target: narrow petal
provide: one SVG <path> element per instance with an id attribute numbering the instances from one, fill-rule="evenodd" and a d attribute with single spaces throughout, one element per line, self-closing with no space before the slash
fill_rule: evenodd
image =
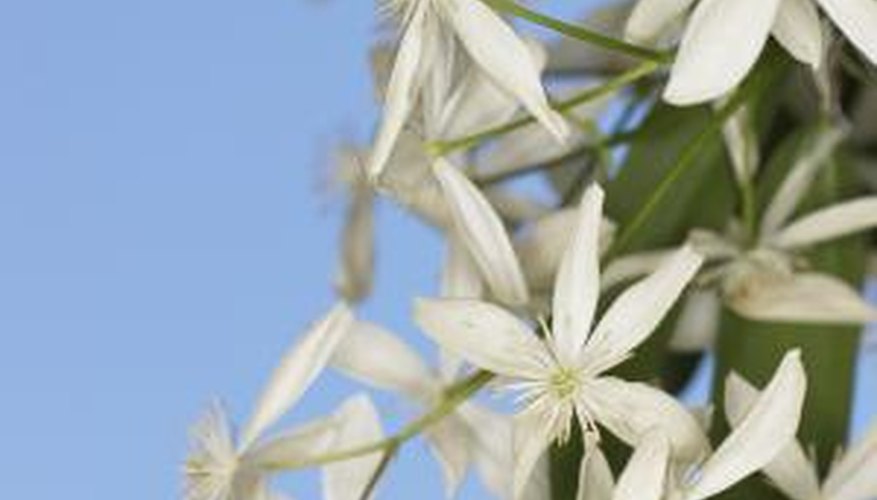
<path id="1" fill-rule="evenodd" d="M 636 253 L 626 255 L 613 259 L 606 267 L 603 271 L 601 277 L 601 286 L 602 290 L 609 290 L 624 283 L 641 278 L 655 272 L 671 253 L 665 250 L 656 250 Z"/>
<path id="2" fill-rule="evenodd" d="M 696 6 L 683 36 L 671 73 L 670 80 L 664 93 L 664 99 L 672 104 L 683 105 L 705 102 L 719 97 L 727 93 L 740 83 L 756 62 L 773 26 L 780 0 L 703 0 Z"/>
<path id="3" fill-rule="evenodd" d="M 339 424 L 339 430 L 334 439 L 333 448 L 339 450 L 351 449 L 380 441 L 384 436 L 378 412 L 367 395 L 361 394 L 345 401 L 336 413 Z M 323 484 L 324 500 L 363 500 L 363 495 L 382 458 L 381 451 L 372 454 L 348 460 L 329 463 L 323 469 Z M 372 494 L 365 498 L 373 498 Z"/>
<path id="4" fill-rule="evenodd" d="M 506 376 L 532 379 L 541 377 L 551 366 L 550 355 L 543 344 L 521 320 L 497 306 L 484 302 L 462 299 L 418 299 L 415 303 L 414 317 L 420 327 L 441 346 L 457 354 L 478 367 Z"/>
<path id="5" fill-rule="evenodd" d="M 464 478 L 471 460 L 470 443 L 472 437 L 463 421 L 455 415 L 451 415 L 432 427 L 426 434 L 427 439 L 430 444 L 430 449 L 441 466 L 445 487 L 446 498 L 454 498 L 458 489 Z"/>
<path id="6" fill-rule="evenodd" d="M 331 360 L 332 366 L 346 374 L 366 384 L 386 390 L 393 391 L 415 399 L 428 398 L 439 391 L 438 381 L 419 355 L 396 336 L 377 325 L 362 321 L 358 321 L 353 324 L 349 333 L 336 349 Z"/>
<path id="7" fill-rule="evenodd" d="M 489 491 L 498 498 L 509 498 L 511 494 L 511 473 L 513 461 L 512 448 L 512 421 L 510 417 L 493 411 L 472 402 L 468 402 L 460 406 L 457 413 L 470 430 L 470 441 L 474 459 L 482 481 Z"/>
<path id="8" fill-rule="evenodd" d="M 514 447 L 513 498 L 520 499 L 530 479 L 534 468 L 551 443 L 551 437 L 552 425 L 546 425 L 542 416 L 539 412 L 525 410 L 515 416 L 513 432 Z"/>
<path id="9" fill-rule="evenodd" d="M 757 285 L 744 287 L 741 291 L 726 297 L 729 306 L 740 315 L 756 320 L 781 322 L 816 323 L 859 324 L 877 320 L 877 309 L 869 304 L 851 287 L 845 282 L 831 275 L 818 273 L 797 273 L 783 279 L 761 281 Z"/>
<path id="10" fill-rule="evenodd" d="M 846 132 L 839 128 L 832 128 L 818 133 L 815 138 L 806 140 L 806 149 L 802 151 L 766 209 L 761 223 L 761 238 L 765 240 L 769 239 L 783 227 L 795 211 L 811 185 L 813 180 L 839 143 L 845 136 Z"/>
<path id="11" fill-rule="evenodd" d="M 613 475 L 607 460 L 596 442 L 585 436 L 585 452 L 580 465 L 578 487 L 576 500 L 611 500 L 615 487 Z"/>
<path id="12" fill-rule="evenodd" d="M 635 5 L 628 19 L 625 29 L 625 39 L 634 43 L 645 44 L 652 44 L 664 34 L 666 30 L 684 16 L 695 0 L 639 0 Z"/>
<path id="13" fill-rule="evenodd" d="M 421 63 L 424 39 L 424 10 L 426 6 L 422 5 L 414 11 L 402 37 L 387 87 L 384 114 L 369 164 L 368 171 L 370 177 L 377 178 L 382 172 L 392 152 L 395 143 L 416 102 L 418 73 Z"/>
<path id="14" fill-rule="evenodd" d="M 670 444 L 665 436 L 658 430 L 647 434 L 636 447 L 634 452 L 621 475 L 618 482 L 612 500 L 660 500 L 664 497 L 665 482 L 670 455 Z"/>
<path id="15" fill-rule="evenodd" d="M 284 432 L 257 443 L 247 449 L 241 456 L 241 460 L 257 469 L 271 469 L 305 463 L 331 451 L 340 428 L 339 423 L 336 419 L 328 418 L 302 425 L 290 431 Z"/>
<path id="16" fill-rule="evenodd" d="M 467 249 L 456 235 L 450 233 L 447 237 L 446 254 L 441 276 L 441 296 L 447 298 L 471 298 L 476 299 L 481 297 L 483 293 L 483 284 L 476 265 Z"/>
<path id="17" fill-rule="evenodd" d="M 777 15 L 772 31 L 773 36 L 793 57 L 815 69 L 821 65 L 823 54 L 822 25 L 816 8 L 812 0 L 782 0 Z"/>
<path id="18" fill-rule="evenodd" d="M 795 248 L 808 246 L 842 237 L 877 227 L 877 196 L 870 196 L 836 204 L 809 214 L 798 219 L 780 231 L 771 242 L 782 248 Z"/>
<path id="19" fill-rule="evenodd" d="M 755 175 L 760 163 L 758 141 L 753 125 L 751 112 L 749 107 L 743 106 L 729 118 L 722 128 L 724 141 L 729 153 L 737 182 L 741 185 L 749 182 Z M 783 0 L 784 4 L 791 0 Z"/>
<path id="20" fill-rule="evenodd" d="M 540 80 L 540 71 L 526 45 L 502 19 L 480 0 L 446 0 L 441 3 L 463 45 L 472 58 L 494 81 L 498 85 L 517 98 L 528 111 L 562 143 L 568 137 L 569 130 L 565 120 L 550 107 Z M 502 46 L 502 50 L 495 49 Z"/>
<path id="21" fill-rule="evenodd" d="M 450 208 L 455 227 L 481 272 L 492 293 L 502 302 L 509 305 L 522 305 L 528 303 L 528 294 L 525 279 L 507 233 L 499 217 L 486 199 L 466 176 L 443 159 L 438 159 L 433 168 Z"/>
<path id="22" fill-rule="evenodd" d="M 672 351 L 693 353 L 705 351 L 712 346 L 718 333 L 721 309 L 721 303 L 714 289 L 692 291 L 687 297 L 684 303 L 668 346 Z"/>
<path id="23" fill-rule="evenodd" d="M 353 321 L 353 314 L 344 303 L 337 305 L 322 319 L 311 327 L 309 331 L 289 350 L 272 376 L 255 407 L 251 416 L 241 435 L 239 450 L 244 451 L 257 440 L 267 428 L 277 421 L 286 411 L 294 405 L 315 379 L 327 363 L 334 350 L 348 331 Z"/>
<path id="24" fill-rule="evenodd" d="M 600 286 L 599 255 L 599 240 L 604 192 L 598 185 L 592 185 L 584 194 L 580 205 L 577 224 L 574 230 L 572 240 L 566 250 L 558 272 L 553 298 L 552 335 L 556 354 L 567 362 L 577 359 L 590 331 L 599 296 Z"/>
<path id="25" fill-rule="evenodd" d="M 824 491 L 827 497 L 833 500 L 860 500 L 877 496 L 877 445 L 877 425 L 872 425 L 871 429 L 843 457 L 832 469 L 824 485 Z"/>
<path id="26" fill-rule="evenodd" d="M 762 469 L 776 487 L 793 500 L 811 500 L 820 496 L 820 488 L 819 481 L 814 468 L 800 444 L 794 439 L 782 449 L 773 460 Z M 760 396 L 760 391 L 740 376 L 733 372 L 727 377 L 725 384 L 725 396 L 724 400 L 726 416 L 732 428 L 739 426 Z"/>
<path id="27" fill-rule="evenodd" d="M 648 433 L 660 431 L 669 439 L 674 456 L 680 460 L 697 461 L 709 451 L 709 442 L 698 422 L 676 399 L 659 390 L 642 383 L 633 383 L 612 377 L 600 377 L 592 382 L 589 388 L 584 389 L 587 394 L 585 404 L 593 414 L 593 418 L 620 439 L 633 446 L 637 445 Z"/>
<path id="28" fill-rule="evenodd" d="M 611 305 L 600 321 L 583 351 L 586 363 L 591 366 L 592 370 L 601 372 L 622 362 L 629 356 L 631 351 L 648 338 L 676 301 L 698 270 L 702 262 L 703 258 L 689 247 L 685 246 L 668 257 L 653 274 L 627 289 Z"/>
<path id="29" fill-rule="evenodd" d="M 702 467 L 699 476 L 689 490 L 686 499 L 697 500 L 707 498 L 722 491 L 770 463 L 788 444 L 794 441 L 801 415 L 801 411 L 806 391 L 807 383 L 799 349 L 786 354 L 764 391 L 745 416 Z"/>
<path id="30" fill-rule="evenodd" d="M 362 301 L 370 292 L 373 284 L 374 266 L 374 203 L 372 189 L 364 182 L 357 179 L 352 187 L 342 236 L 341 261 L 335 280 L 335 287 L 341 297 L 352 303 Z"/>
<path id="31" fill-rule="evenodd" d="M 877 24 L 877 4 L 872 0 L 817 0 L 820 6 L 844 34 L 873 64 L 877 64 L 877 32 L 875 28 Z"/>

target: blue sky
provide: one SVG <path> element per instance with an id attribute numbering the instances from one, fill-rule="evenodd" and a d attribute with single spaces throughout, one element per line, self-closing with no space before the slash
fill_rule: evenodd
<path id="1" fill-rule="evenodd" d="M 200 0 L 33 0 L 0 3 L 0 293 L 0 386 L 4 448 L 0 458 L 4 495 L 10 498 L 49 498 L 153 500 L 178 496 L 178 467 L 185 453 L 187 428 L 213 396 L 222 396 L 236 419 L 243 417 L 282 352 L 306 324 L 329 306 L 340 203 L 326 188 L 325 154 L 339 139 L 364 135 L 374 114 L 365 54 L 375 26 L 372 1 L 327 2 Z M 438 259 L 437 239 L 405 216 L 381 206 L 381 262 L 393 264 L 393 278 L 383 275 L 365 314 L 406 333 L 413 331 L 405 314 L 411 294 L 431 292 L 433 272 L 427 265 Z M 416 442 L 391 472 L 384 490 L 389 498 L 440 491 L 437 467 Z M 290 418 L 297 422 L 329 411 L 354 387 L 330 374 Z M 288 483 L 299 498 L 315 498 L 318 485 L 314 474 L 294 475 Z M 391 424 L 412 413 L 394 400 L 379 397 Z M 423 340 L 409 334 L 412 341 L 430 351 Z M 867 375 L 877 377 L 873 363 Z"/>

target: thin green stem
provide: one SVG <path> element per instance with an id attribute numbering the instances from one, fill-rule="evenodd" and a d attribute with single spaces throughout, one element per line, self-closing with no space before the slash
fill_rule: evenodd
<path id="1" fill-rule="evenodd" d="M 656 71 L 661 66 L 654 62 L 646 62 L 596 87 L 591 87 L 568 99 L 553 104 L 554 108 L 560 112 L 565 112 L 616 91 Z M 445 141 L 437 141 L 427 144 L 427 150 L 434 156 L 440 157 L 459 150 L 471 148 L 486 140 L 506 134 L 534 122 L 535 118 L 531 115 L 527 115 L 504 124 L 494 127 L 459 138 Z"/>
<path id="2" fill-rule="evenodd" d="M 378 452 L 390 450 L 399 447 L 406 442 L 432 426 L 454 411 L 461 404 L 481 389 L 495 376 L 491 372 L 479 371 L 447 389 L 444 397 L 438 405 L 429 412 L 409 423 L 396 434 L 387 438 L 371 443 L 335 452 L 304 460 L 268 463 L 262 466 L 267 470 L 293 470 L 319 466 L 330 463 L 352 459 Z"/>
<path id="3" fill-rule="evenodd" d="M 667 63 L 670 57 L 668 53 L 658 51 L 628 43 L 591 30 L 532 10 L 512 0 L 481 0 L 486 4 L 498 11 L 503 12 L 521 18 L 538 25 L 551 29 L 568 37 L 612 51 L 620 53 L 636 58 L 661 63 Z"/>
<path id="4" fill-rule="evenodd" d="M 401 443 L 396 443 L 396 445 L 389 448 L 385 451 L 377 467 L 370 478 L 366 486 L 363 490 L 358 500 L 367 500 L 372 497 L 374 491 L 381 478 L 388 468 L 390 463 L 401 446 Z"/>

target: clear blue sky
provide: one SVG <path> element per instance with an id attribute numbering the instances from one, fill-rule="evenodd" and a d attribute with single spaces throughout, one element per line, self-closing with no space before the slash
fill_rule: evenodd
<path id="1" fill-rule="evenodd" d="M 330 2 L 198 0 L 32 0 L 0 3 L 0 336 L 0 426 L 4 435 L 0 466 L 4 498 L 99 500 L 152 500 L 176 498 L 188 427 L 212 396 L 224 397 L 236 418 L 243 417 L 279 356 L 303 326 L 332 302 L 328 278 L 332 275 L 340 206 L 324 189 L 323 158 L 337 139 L 363 134 L 374 116 L 365 57 L 374 26 L 373 1 Z M 381 213 L 382 261 L 394 263 L 393 280 L 384 274 L 367 314 L 403 331 L 413 330 L 405 315 L 411 293 L 430 293 L 432 274 L 423 264 L 438 259 L 435 237 L 385 206 Z M 384 490 L 388 498 L 440 498 L 438 468 L 416 443 L 391 472 Z M 353 387 L 330 375 L 295 413 L 293 421 L 314 417 L 333 408 Z M 291 477 L 291 491 L 301 498 L 316 498 L 317 482 L 313 473 Z M 392 398 L 379 398 L 392 424 L 410 413 Z M 872 363 L 867 374 L 872 381 L 877 371 Z"/>

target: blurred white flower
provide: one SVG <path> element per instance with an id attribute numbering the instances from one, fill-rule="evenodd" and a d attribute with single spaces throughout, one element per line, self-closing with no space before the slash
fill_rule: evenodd
<path id="1" fill-rule="evenodd" d="M 384 0 L 384 5 L 401 20 L 403 32 L 387 87 L 384 117 L 376 141 L 368 171 L 371 177 L 377 177 L 383 170 L 397 139 L 413 109 L 420 99 L 428 114 L 444 106 L 450 95 L 450 90 L 458 63 L 454 58 L 460 46 L 469 58 L 495 85 L 511 95 L 561 141 L 565 139 L 568 132 L 564 119 L 550 107 L 540 80 L 540 70 L 526 44 L 505 21 L 479 0 Z"/>
<path id="2" fill-rule="evenodd" d="M 586 432 L 597 432 L 597 422 L 628 443 L 636 443 L 647 429 L 657 427 L 666 432 L 677 455 L 692 458 L 700 455 L 708 445 L 702 431 L 693 417 L 670 396 L 645 384 L 627 382 L 604 373 L 630 357 L 632 350 L 650 335 L 700 266 L 701 258 L 688 248 L 682 249 L 666 260 L 659 270 L 621 295 L 592 330 L 599 291 L 598 237 L 601 220 L 603 192 L 595 185 L 584 194 L 574 238 L 562 262 L 554 292 L 552 329 L 540 340 L 527 324 L 505 310 L 491 303 L 462 299 L 419 299 L 415 307 L 415 320 L 438 344 L 475 365 L 512 380 L 511 387 L 520 390 L 524 407 L 515 418 L 515 457 L 514 492 L 520 494 L 534 465 L 552 441 L 568 439 L 573 417 L 578 418 Z"/>
<path id="3" fill-rule="evenodd" d="M 815 466 L 809 459 L 800 443 L 795 440 L 787 444 L 777 456 L 761 469 L 777 488 L 792 500 L 865 500 L 877 496 L 877 425 L 873 425 L 868 433 L 833 464 L 825 480 L 821 485 Z M 762 393 L 739 375 L 732 373 L 727 380 L 725 387 L 725 413 L 732 427 L 738 427 Z"/>
<path id="4" fill-rule="evenodd" d="M 877 4 L 872 0 L 699 0 L 688 18 L 664 96 L 668 102 L 681 105 L 698 103 L 718 98 L 727 93 L 740 83 L 755 63 L 769 37 L 773 36 L 793 57 L 817 69 L 823 58 L 823 32 L 817 5 L 856 48 L 873 62 L 877 63 Z M 627 39 L 640 43 L 647 43 L 655 40 L 671 25 L 687 15 L 696 0 L 639 0 L 628 21 L 626 32 Z"/>
<path id="5" fill-rule="evenodd" d="M 700 500 L 714 496 L 760 469 L 780 455 L 787 446 L 793 443 L 797 431 L 806 390 L 806 375 L 800 360 L 800 352 L 796 350 L 786 355 L 762 394 L 751 398 L 740 413 L 733 430 L 713 453 L 698 462 L 672 461 L 672 445 L 658 428 L 647 432 L 639 443 L 615 486 L 605 459 L 595 446 L 587 447 L 588 454 L 581 464 L 578 500 Z"/>
<path id="6" fill-rule="evenodd" d="M 220 407 L 214 405 L 192 430 L 192 449 L 184 467 L 185 479 L 185 496 L 187 500 L 266 500 L 273 495 L 268 488 L 267 479 L 277 463 L 305 462 L 328 451 L 336 439 L 339 423 L 336 419 L 324 419 L 263 440 L 264 432 L 274 424 L 299 400 L 327 363 L 333 351 L 352 326 L 353 317 L 347 305 L 339 304 L 313 326 L 286 354 L 265 388 L 248 421 L 236 441 L 231 427 Z"/>

